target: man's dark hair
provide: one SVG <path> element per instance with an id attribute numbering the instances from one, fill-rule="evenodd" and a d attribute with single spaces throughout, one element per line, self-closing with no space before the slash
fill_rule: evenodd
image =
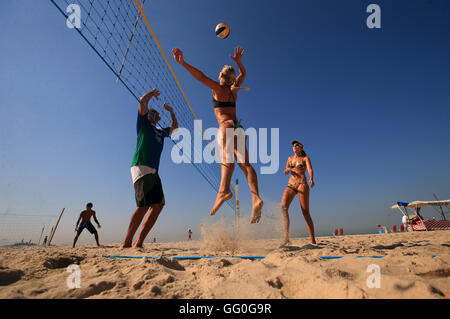
<path id="1" fill-rule="evenodd" d="M 89 203 L 87 203 L 86 207 L 88 208 L 89 207 L 93 207 L 93 205 L 90 201 Z"/>

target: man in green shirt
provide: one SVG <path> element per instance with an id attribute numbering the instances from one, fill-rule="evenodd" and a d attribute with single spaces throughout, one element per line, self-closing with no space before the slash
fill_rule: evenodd
<path id="1" fill-rule="evenodd" d="M 158 173 L 160 158 L 164 144 L 164 138 L 169 137 L 178 127 L 178 123 L 172 108 L 165 102 L 163 108 L 170 112 L 172 121 L 170 127 L 162 128 L 156 126 L 160 118 L 159 113 L 154 108 L 148 109 L 148 105 L 151 98 L 154 97 L 159 100 L 159 92 L 156 88 L 141 97 L 137 121 L 137 143 L 131 166 L 131 173 L 134 186 L 136 203 L 137 207 L 131 218 L 126 236 L 120 248 L 141 247 L 147 235 L 152 228 L 164 206 L 165 202 L 161 181 Z M 133 237 L 147 212 L 150 211 L 143 223 L 142 228 L 135 242 L 132 244 Z"/>

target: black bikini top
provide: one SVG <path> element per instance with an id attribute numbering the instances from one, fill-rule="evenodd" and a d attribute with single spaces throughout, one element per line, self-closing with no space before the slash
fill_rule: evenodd
<path id="1" fill-rule="evenodd" d="M 229 107 L 236 107 L 236 103 L 237 102 L 233 101 L 223 102 L 215 100 L 213 96 L 213 106 L 214 108 Z M 234 96 L 231 90 L 231 87 L 228 87 L 230 91 L 230 93 L 234 100 Z"/>
<path id="2" fill-rule="evenodd" d="M 218 101 L 213 98 L 213 104 L 214 108 L 229 107 L 236 107 L 236 103 L 233 101 L 228 102 L 224 102 Z"/>

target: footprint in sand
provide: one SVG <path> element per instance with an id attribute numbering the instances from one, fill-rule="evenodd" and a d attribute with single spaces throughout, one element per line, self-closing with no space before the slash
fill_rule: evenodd
<path id="1" fill-rule="evenodd" d="M 415 275 L 425 278 L 430 279 L 439 278 L 443 278 L 450 277 L 450 268 L 446 268 L 448 269 L 439 269 L 423 273 L 418 273 Z"/>
<path id="2" fill-rule="evenodd" d="M 279 277 L 275 277 L 277 278 L 269 280 L 267 282 L 269 285 L 270 286 L 277 289 L 281 289 L 283 286 L 283 284 Z"/>
<path id="3" fill-rule="evenodd" d="M 97 295 L 103 292 L 111 289 L 115 287 L 117 283 L 113 282 L 105 281 L 101 281 L 100 283 L 88 285 L 90 286 L 86 288 L 83 288 L 75 289 L 74 297 L 79 298 L 87 298 L 94 295 Z"/>
<path id="4" fill-rule="evenodd" d="M 349 279 L 353 279 L 353 275 L 345 271 L 339 270 L 341 269 L 330 268 L 325 271 L 326 275 L 330 277 L 331 278 L 336 278 L 334 277 Z"/>
<path id="5" fill-rule="evenodd" d="M 21 270 L 9 269 L 4 269 L 0 270 L 0 286 L 10 285 L 11 284 L 16 282 L 20 280 L 24 274 Z"/>
<path id="6" fill-rule="evenodd" d="M 69 257 L 64 257 L 50 258 L 46 258 L 43 264 L 44 267 L 50 269 L 54 269 L 65 268 L 72 264 L 77 264 L 84 259 L 83 257 L 73 256 Z"/>
<path id="7" fill-rule="evenodd" d="M 166 257 L 161 257 L 157 259 L 156 258 L 156 262 L 168 268 L 175 270 L 184 271 L 185 269 L 182 265 L 178 263 L 178 261 L 172 259 L 164 258 Z"/>

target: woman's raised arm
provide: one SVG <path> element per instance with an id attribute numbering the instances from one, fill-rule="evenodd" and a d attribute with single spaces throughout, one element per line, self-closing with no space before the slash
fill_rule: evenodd
<path id="1" fill-rule="evenodd" d="M 230 56 L 235 62 L 237 65 L 240 73 L 237 77 L 235 83 L 236 86 L 239 87 L 241 86 L 245 79 L 246 75 L 246 70 L 243 65 L 241 60 L 244 53 L 244 49 L 238 46 L 235 48 L 235 52 L 234 56 Z"/>
<path id="2" fill-rule="evenodd" d="M 196 68 L 186 62 L 183 57 L 183 53 L 180 49 L 176 48 L 175 47 L 172 51 L 175 60 L 181 65 L 188 70 L 189 73 L 196 79 L 205 85 L 213 90 L 221 89 L 220 88 L 220 84 L 206 76 L 205 74 Z"/>

